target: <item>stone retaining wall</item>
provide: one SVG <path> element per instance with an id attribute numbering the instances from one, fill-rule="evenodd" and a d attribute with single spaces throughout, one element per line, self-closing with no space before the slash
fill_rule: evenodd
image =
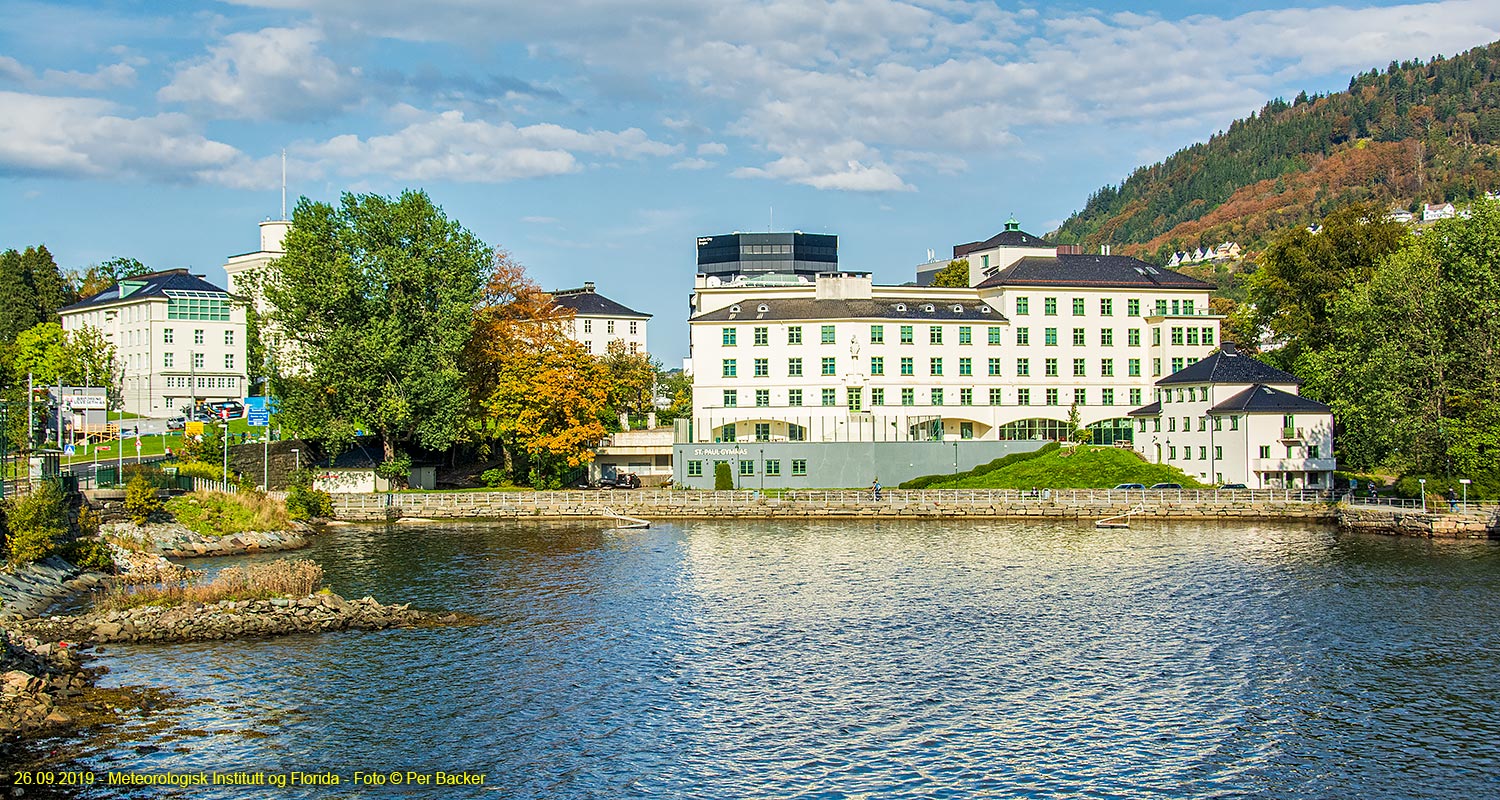
<path id="1" fill-rule="evenodd" d="M 212 604 L 188 604 L 170 607 L 149 605 L 119 611 L 97 612 L 75 617 L 55 617 L 18 623 L 23 630 L 43 637 L 88 642 L 197 641 L 353 629 L 377 630 L 394 627 L 406 627 L 429 621 L 452 622 L 456 617 L 441 618 L 401 605 L 384 605 L 368 597 L 350 601 L 331 593 L 320 593 L 297 599 L 277 598 L 265 600 L 223 601 Z"/>
<path id="2" fill-rule="evenodd" d="M 1435 513 L 1414 509 L 1383 507 L 1341 506 L 1336 519 L 1341 529 L 1349 531 L 1434 538 L 1500 538 L 1500 512 L 1489 510 L 1447 513 Z"/>

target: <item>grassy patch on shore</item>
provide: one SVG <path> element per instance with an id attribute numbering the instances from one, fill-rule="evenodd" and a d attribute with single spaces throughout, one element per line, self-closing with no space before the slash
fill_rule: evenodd
<path id="1" fill-rule="evenodd" d="M 118 584 L 96 598 L 95 607 L 97 611 L 116 611 L 147 605 L 175 606 L 192 603 L 210 604 L 228 600 L 260 600 L 280 597 L 301 598 L 321 590 L 323 577 L 323 569 L 311 560 L 279 559 L 268 563 L 229 567 L 220 571 L 211 582 L 202 583 L 203 573 L 184 569 L 179 573 L 157 575 L 154 583 Z"/>
<path id="2" fill-rule="evenodd" d="M 285 505 L 279 501 L 257 492 L 243 492 L 235 494 L 212 491 L 189 493 L 173 498 L 166 503 L 165 510 L 184 526 L 201 535 L 218 537 L 252 531 L 273 531 L 289 529 L 292 520 Z"/>
<path id="3" fill-rule="evenodd" d="M 1080 446 L 1053 450 L 988 471 L 963 477 L 957 481 L 935 482 L 927 488 L 995 489 L 1070 488 L 1109 488 L 1122 483 L 1139 483 L 1149 486 L 1156 483 L 1179 483 L 1185 488 L 1203 488 L 1201 484 L 1176 467 L 1146 462 L 1132 451 L 1114 447 L 1098 446 Z"/>

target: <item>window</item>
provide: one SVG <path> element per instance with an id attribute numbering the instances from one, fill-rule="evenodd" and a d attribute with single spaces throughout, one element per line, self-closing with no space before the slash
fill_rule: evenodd
<path id="1" fill-rule="evenodd" d="M 806 441 L 806 427 L 793 423 L 788 423 L 788 441 Z"/>
<path id="2" fill-rule="evenodd" d="M 1200 416 L 1198 429 L 1201 433 L 1207 430 L 1207 416 Z"/>
<path id="3" fill-rule="evenodd" d="M 906 406 L 913 406 L 915 403 L 915 396 L 913 388 L 901 388 L 901 405 Z"/>
<path id="4" fill-rule="evenodd" d="M 1058 359 L 1054 358 L 1047 358 L 1044 363 L 1044 374 L 1048 377 L 1054 377 L 1058 376 Z"/>
<path id="5" fill-rule="evenodd" d="M 1158 417 L 1153 419 L 1153 432 L 1161 432 L 1161 419 Z"/>
<path id="6" fill-rule="evenodd" d="M 803 374 L 803 359 L 798 357 L 788 359 L 788 373 L 789 377 L 801 377 Z"/>
<path id="7" fill-rule="evenodd" d="M 1182 313 L 1185 315 L 1195 315 L 1194 306 L 1194 301 L 1190 299 L 1182 300 Z"/>
<path id="8" fill-rule="evenodd" d="M 960 326 L 958 330 L 959 342 L 960 345 L 968 345 L 972 344 L 972 328 L 969 326 Z"/>
<path id="9" fill-rule="evenodd" d="M 1141 360 L 1137 358 L 1132 358 L 1127 360 L 1127 373 L 1129 377 L 1140 377 L 1141 373 Z"/>
<path id="10" fill-rule="evenodd" d="M 1022 327 L 1016 329 L 1016 342 L 1017 346 L 1029 346 L 1029 328 Z"/>
<path id="11" fill-rule="evenodd" d="M 1106 298 L 1100 298 L 1100 314 L 1103 316 L 1112 316 L 1113 310 L 1113 303 L 1112 299 Z"/>
<path id="12" fill-rule="evenodd" d="M 1168 312 L 1168 302 L 1162 298 L 1155 301 L 1155 316 L 1165 316 Z"/>
<path id="13" fill-rule="evenodd" d="M 737 359 L 722 359 L 722 377 L 737 377 Z"/>
<path id="14" fill-rule="evenodd" d="M 990 358 L 988 361 L 988 376 L 1000 376 L 1002 373 L 1000 358 Z"/>
<path id="15" fill-rule="evenodd" d="M 1139 329 L 1132 328 L 1127 330 L 1127 345 L 1132 347 L 1139 346 L 1141 342 Z"/>
<path id="16" fill-rule="evenodd" d="M 163 367 L 169 369 L 174 367 L 174 353 L 170 352 L 165 352 L 163 355 Z"/>
<path id="17" fill-rule="evenodd" d="M 959 376 L 970 376 L 973 374 L 972 365 L 972 358 L 959 358 Z"/>
<path id="18" fill-rule="evenodd" d="M 194 345 L 204 345 L 204 332 L 201 328 L 194 331 Z"/>
<path id="19" fill-rule="evenodd" d="M 1259 457 L 1263 459 L 1270 458 L 1270 445 L 1261 445 L 1259 448 Z"/>
<path id="20" fill-rule="evenodd" d="M 935 357 L 930 359 L 930 375 L 935 376 L 941 376 L 943 373 L 943 361 L 941 357 Z"/>
<path id="21" fill-rule="evenodd" d="M 753 330 L 753 340 L 755 346 L 767 346 L 769 343 L 769 331 L 768 327 L 755 327 Z"/>
<path id="22" fill-rule="evenodd" d="M 755 391 L 755 405 L 758 407 L 768 407 L 770 404 L 770 391 L 766 389 L 759 389 Z"/>
<path id="23" fill-rule="evenodd" d="M 770 440 L 770 423 L 756 423 L 754 428 L 755 432 L 755 441 L 760 442 L 766 442 Z"/>
<path id="24" fill-rule="evenodd" d="M 871 388 L 871 406 L 883 406 L 885 403 L 885 390 L 882 388 Z"/>
<path id="25" fill-rule="evenodd" d="M 755 462 L 752 460 L 740 460 L 738 466 L 738 474 L 741 476 L 753 476 L 755 473 Z"/>
<path id="26" fill-rule="evenodd" d="M 1075 297 L 1073 300 L 1073 316 L 1080 317 L 1084 315 L 1083 306 L 1083 297 Z"/>
<path id="27" fill-rule="evenodd" d="M 1223 418 L 1215 416 L 1213 419 L 1214 431 L 1223 431 Z"/>
<path id="28" fill-rule="evenodd" d="M 1029 298 L 1024 296 L 1016 297 L 1015 306 L 1015 311 L 1016 315 L 1029 315 Z"/>
<path id="29" fill-rule="evenodd" d="M 583 322 L 583 332 L 587 334 L 592 332 L 592 320 L 586 318 Z"/>
<path id="30" fill-rule="evenodd" d="M 1002 405 L 1003 401 L 1003 393 L 1001 389 L 997 388 L 989 388 L 989 405 Z"/>
<path id="31" fill-rule="evenodd" d="M 1057 316 L 1057 298 L 1044 298 L 1044 314 L 1048 316 Z"/>
<path id="32" fill-rule="evenodd" d="M 230 329 L 224 331 L 224 342 L 225 346 L 234 346 L 234 331 Z"/>
<path id="33" fill-rule="evenodd" d="M 214 321 L 230 322 L 230 305 L 225 299 L 187 297 L 168 299 L 167 319 Z M 139 308 L 134 313 L 135 318 L 140 319 Z"/>
<path id="34" fill-rule="evenodd" d="M 1186 329 L 1187 339 L 1187 344 L 1191 346 L 1197 346 L 1199 343 L 1199 337 L 1200 329 L 1195 327 Z"/>
<path id="35" fill-rule="evenodd" d="M 914 339 L 913 326 L 907 325 L 900 326 L 899 336 L 900 344 L 909 345 L 914 343 Z"/>
<path id="36" fill-rule="evenodd" d="M 1020 406 L 1027 406 L 1031 405 L 1031 389 L 1023 388 L 1017 390 L 1017 404 Z"/>
<path id="37" fill-rule="evenodd" d="M 638 321 L 629 321 L 629 333 L 633 336 L 638 334 Z"/>
<path id="38" fill-rule="evenodd" d="M 1080 358 L 1075 358 L 1073 361 L 1072 368 L 1073 376 L 1078 377 L 1086 377 L 1086 359 Z"/>
<path id="39" fill-rule="evenodd" d="M 1057 346 L 1057 328 L 1046 328 L 1044 331 L 1044 344 L 1047 346 Z"/>
<path id="40" fill-rule="evenodd" d="M 884 344 L 884 338 L 883 325 L 870 325 L 870 344 Z"/>
<path id="41" fill-rule="evenodd" d="M 192 353 L 192 365 L 194 369 L 200 369 L 204 368 L 204 354 L 200 353 Z"/>
<path id="42" fill-rule="evenodd" d="M 1174 460 L 1177 458 L 1176 453 L 1176 446 L 1168 446 L 1168 460 Z"/>
<path id="43" fill-rule="evenodd" d="M 1161 328 L 1152 328 L 1152 335 L 1153 346 L 1161 346 Z"/>
<path id="44" fill-rule="evenodd" d="M 1101 392 L 1101 404 L 1107 406 L 1113 406 L 1115 399 L 1114 389 L 1105 388 Z"/>
<path id="45" fill-rule="evenodd" d="M 1132 406 L 1138 406 L 1142 405 L 1142 390 L 1138 388 L 1133 388 L 1129 390 L 1129 401 Z"/>
<path id="46" fill-rule="evenodd" d="M 1153 358 L 1153 371 L 1152 376 L 1157 377 L 1161 376 L 1162 370 L 1162 360 L 1159 358 Z"/>
<path id="47" fill-rule="evenodd" d="M 172 328 L 165 328 L 163 331 L 163 344 L 174 344 L 174 333 Z"/>
<path id="48" fill-rule="evenodd" d="M 764 475 L 771 477 L 776 477 L 781 475 L 781 465 L 779 459 L 767 459 L 764 463 Z"/>
<path id="49" fill-rule="evenodd" d="M 1100 332 L 1100 342 L 1101 346 L 1109 347 L 1113 345 L 1113 329 L 1102 329 Z"/>
<path id="50" fill-rule="evenodd" d="M 1051 406 L 1055 406 L 1059 404 L 1059 390 L 1055 388 L 1046 389 L 1046 405 Z"/>
<path id="51" fill-rule="evenodd" d="M 791 462 L 791 474 L 794 476 L 807 476 L 807 459 L 793 459 Z"/>
<path id="52" fill-rule="evenodd" d="M 1086 330 L 1083 328 L 1074 328 L 1072 332 L 1072 342 L 1074 346 L 1086 346 Z"/>
<path id="53" fill-rule="evenodd" d="M 687 462 L 687 475 L 690 477 L 703 477 L 703 462 L 700 460 L 695 460 Z"/>
<path id="54" fill-rule="evenodd" d="M 1074 395 L 1073 402 L 1076 404 L 1081 406 L 1086 404 L 1086 396 L 1087 390 L 1082 388 L 1076 388 L 1074 391 Z"/>
<path id="55" fill-rule="evenodd" d="M 1168 432 L 1175 432 L 1177 428 L 1177 417 L 1168 417 Z"/>
<path id="56" fill-rule="evenodd" d="M 765 358 L 756 358 L 753 363 L 754 377 L 769 377 L 769 359 Z"/>
<path id="57" fill-rule="evenodd" d="M 1030 375 L 1029 368 L 1029 358 L 1018 358 L 1016 362 L 1017 366 L 1016 373 L 1018 377 L 1027 377 Z"/>
<path id="58" fill-rule="evenodd" d="M 737 407 L 737 390 L 731 389 L 727 389 L 722 391 L 723 406 L 731 408 L 733 407 Z"/>
<path id="59" fill-rule="evenodd" d="M 613 335 L 615 332 L 615 320 L 609 320 L 606 322 L 607 332 L 608 335 Z"/>
<path id="60" fill-rule="evenodd" d="M 1239 416 L 1230 416 L 1230 427 L 1231 431 L 1238 430 L 1239 428 Z"/>
<path id="61" fill-rule="evenodd" d="M 905 376 L 910 376 L 914 375 L 914 358 L 910 357 L 902 357 L 900 361 L 900 375 Z"/>
<path id="62" fill-rule="evenodd" d="M 825 388 L 821 390 L 821 400 L 823 406 L 834 406 L 837 404 L 836 389 L 832 388 Z"/>
<path id="63" fill-rule="evenodd" d="M 880 376 L 884 375 L 884 361 L 883 357 L 871 357 L 870 362 L 870 374 L 873 376 Z"/>
<path id="64" fill-rule="evenodd" d="M 965 440 L 974 439 L 974 434 L 973 423 L 969 422 L 960 422 L 960 438 Z"/>
<path id="65" fill-rule="evenodd" d="M 826 376 L 832 376 L 836 375 L 836 357 L 823 357 L 821 360 L 821 375 Z"/>
<path id="66" fill-rule="evenodd" d="M 1171 344 L 1175 346 L 1180 346 L 1184 344 L 1184 329 L 1180 327 L 1173 327 L 1171 330 Z"/>
<path id="67" fill-rule="evenodd" d="M 788 326 L 788 345 L 799 345 L 803 343 L 802 330 L 802 326 Z"/>
<path id="68" fill-rule="evenodd" d="M 224 368 L 227 370 L 233 370 L 235 367 L 235 357 L 233 353 L 224 355 Z"/>
<path id="69" fill-rule="evenodd" d="M 1319 458 L 1319 445 L 1307 445 L 1307 457 L 1311 459 L 1315 459 Z"/>
<path id="70" fill-rule="evenodd" d="M 822 344 L 832 344 L 836 342 L 835 329 L 835 325 L 822 325 L 820 331 L 820 340 Z"/>
<path id="71" fill-rule="evenodd" d="M 992 326 L 987 328 L 987 340 L 989 345 L 998 345 L 1002 344 L 1002 328 Z M 1025 330 L 1024 328 L 1019 330 Z"/>
<path id="72" fill-rule="evenodd" d="M 930 393 L 931 399 L 931 405 L 936 406 L 942 406 L 944 403 L 944 390 L 940 388 L 933 388 Z"/>
<path id="73" fill-rule="evenodd" d="M 803 391 L 800 389 L 792 389 L 788 391 L 788 405 L 790 406 L 799 407 L 803 405 Z"/>
<path id="74" fill-rule="evenodd" d="M 931 345 L 941 345 L 943 342 L 943 330 L 941 326 L 930 326 L 929 331 L 929 341 Z"/>
<path id="75" fill-rule="evenodd" d="M 737 328 L 727 327 L 722 330 L 722 345 L 727 347 L 737 345 Z"/>
<path id="76" fill-rule="evenodd" d="M 1185 366 L 1183 357 L 1172 358 L 1172 372 L 1175 373 L 1181 371 Z"/>
<path id="77" fill-rule="evenodd" d="M 1101 359 L 1101 371 L 1100 373 L 1102 377 L 1114 377 L 1114 360 L 1109 358 Z"/>
<path id="78" fill-rule="evenodd" d="M 1212 346 L 1215 342 L 1215 331 L 1212 327 L 1202 328 L 1202 343 L 1207 346 Z"/>

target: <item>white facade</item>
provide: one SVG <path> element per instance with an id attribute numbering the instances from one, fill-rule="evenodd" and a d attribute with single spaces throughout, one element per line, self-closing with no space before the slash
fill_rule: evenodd
<path id="1" fill-rule="evenodd" d="M 284 255 L 284 239 L 292 224 L 290 220 L 267 220 L 259 223 L 260 250 L 228 257 L 224 265 L 230 293 L 249 303 L 257 312 L 261 339 L 269 358 L 275 359 L 284 374 L 297 374 L 304 371 L 304 361 L 296 356 L 277 325 L 269 319 L 270 308 L 263 291 L 266 282 L 274 277 L 272 262 Z M 264 376 L 265 369 L 258 367 L 250 372 L 257 376 Z"/>
<path id="2" fill-rule="evenodd" d="M 630 309 L 597 293 L 593 282 L 585 282 L 582 288 L 553 291 L 553 296 L 558 306 L 574 312 L 566 334 L 583 346 L 587 352 L 600 356 L 607 354 L 610 343 L 618 341 L 628 353 L 648 353 L 647 325 L 651 316 Z"/>
<path id="3" fill-rule="evenodd" d="M 245 360 L 246 331 L 244 307 L 232 301 L 226 292 L 183 270 L 171 270 L 124 280 L 102 293 L 59 312 L 64 331 L 97 328 L 116 349 L 116 367 L 121 376 L 125 411 L 155 418 L 175 416 L 193 402 L 243 399 L 246 381 Z"/>
<path id="4" fill-rule="evenodd" d="M 1191 288 L 1171 288 L 1150 283 L 1114 286 L 990 284 L 966 288 L 873 285 L 867 273 L 827 273 L 808 286 L 739 284 L 713 287 L 700 275 L 694 295 L 690 339 L 695 370 L 693 442 L 979 440 L 1055 438 L 1065 436 L 1070 407 L 1076 403 L 1082 425 L 1097 428 L 1096 441 L 1114 438 L 1110 431 L 1129 430 L 1128 412 L 1150 398 L 1153 381 L 1209 354 L 1218 344 L 1220 317 L 1208 314 L 1209 286 L 1184 278 Z"/>

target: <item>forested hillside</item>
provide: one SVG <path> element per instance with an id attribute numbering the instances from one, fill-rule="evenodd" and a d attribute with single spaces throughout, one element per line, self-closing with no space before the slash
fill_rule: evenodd
<path id="1" fill-rule="evenodd" d="M 1280 231 L 1308 224 L 1333 209 L 1363 200 L 1416 209 L 1422 202 L 1465 201 L 1500 187 L 1500 46 L 1500 41 L 1451 58 L 1397 63 L 1353 77 L 1347 91 L 1321 96 L 1300 95 L 1291 102 L 1278 99 L 1209 140 L 1182 150 L 1160 163 L 1140 168 L 1118 186 L 1105 186 L 1061 226 L 1055 238 L 1063 243 L 1112 244 L 1120 252 L 1163 261 L 1173 252 L 1230 239 L 1257 251 Z"/>

